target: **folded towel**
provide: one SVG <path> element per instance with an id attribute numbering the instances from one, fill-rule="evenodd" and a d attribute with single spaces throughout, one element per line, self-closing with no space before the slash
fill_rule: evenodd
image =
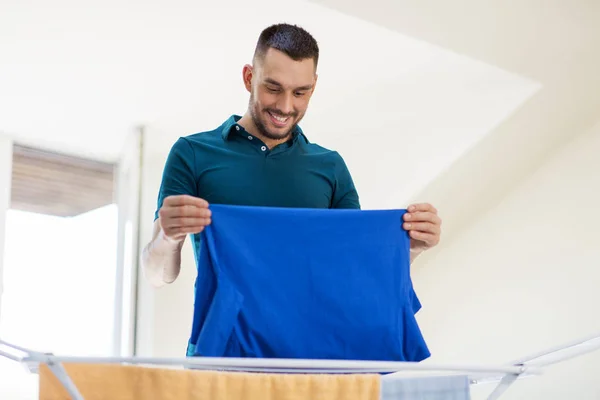
<path id="1" fill-rule="evenodd" d="M 139 366 L 112 364 L 94 364 L 64 363 L 65 369 L 85 400 L 196 400 L 203 399 L 218 400 L 233 399 L 262 400 L 380 400 L 380 376 L 376 374 L 289 374 L 185 370 Z M 40 377 L 39 400 L 66 400 L 70 398 L 66 390 L 46 365 L 42 364 L 39 371 Z"/>

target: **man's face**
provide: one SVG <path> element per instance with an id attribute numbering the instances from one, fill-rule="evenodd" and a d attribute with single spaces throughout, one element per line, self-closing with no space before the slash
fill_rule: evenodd
<path id="1" fill-rule="evenodd" d="M 244 71 L 244 77 L 247 88 L 250 92 L 249 110 L 254 123 L 263 136 L 269 139 L 276 140 L 286 139 L 294 128 L 304 116 L 316 83 L 316 78 L 314 60 L 310 59 L 295 61 L 282 52 L 270 48 L 265 56 L 263 61 L 251 68 L 247 66 Z"/>

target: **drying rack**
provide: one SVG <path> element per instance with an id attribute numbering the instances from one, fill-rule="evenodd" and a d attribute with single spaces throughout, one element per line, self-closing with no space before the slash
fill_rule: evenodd
<path id="1" fill-rule="evenodd" d="M 45 364 L 63 385 L 73 400 L 84 400 L 63 366 L 62 363 L 108 363 L 177 366 L 197 369 L 227 371 L 291 373 L 389 373 L 381 378 L 385 380 L 398 378 L 397 373 L 405 371 L 418 371 L 456 373 L 460 372 L 468 374 L 471 385 L 497 383 L 488 400 L 498 399 L 507 389 L 519 379 L 524 377 L 541 375 L 546 367 L 600 349 L 600 333 L 551 348 L 502 365 L 485 366 L 481 365 L 435 364 L 430 363 L 373 361 L 288 359 L 232 358 L 205 357 L 169 358 L 132 357 L 88 357 L 58 356 L 25 348 L 0 339 L 0 355 L 24 365 L 33 373 L 37 373 L 40 364 Z"/>

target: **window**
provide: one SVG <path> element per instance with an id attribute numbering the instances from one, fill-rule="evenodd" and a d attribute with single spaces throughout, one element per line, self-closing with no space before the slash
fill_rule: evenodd
<path id="1" fill-rule="evenodd" d="M 109 356 L 113 354 L 117 246 L 118 214 L 113 193 L 113 165 L 15 145 L 13 156 L 11 207 L 6 216 L 4 266 L 4 289 L 0 313 L 0 336 L 7 341 L 29 348 L 66 355 Z M 35 376 L 24 377 L 19 365 L 2 363 L 0 367 L 3 382 L 12 382 L 14 393 L 18 390 L 29 395 L 22 398 L 36 398 L 37 390 Z M 3 386 L 0 397 L 6 394 Z M 15 379 L 6 378 L 15 374 Z"/>

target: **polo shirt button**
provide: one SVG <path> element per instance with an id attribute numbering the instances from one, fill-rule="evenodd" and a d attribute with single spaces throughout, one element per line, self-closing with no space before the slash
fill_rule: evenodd
<path id="1" fill-rule="evenodd" d="M 262 146 L 261 149 L 262 151 L 266 151 L 266 146 Z"/>
<path id="2" fill-rule="evenodd" d="M 236 130 L 238 130 L 239 132 L 240 128 L 238 125 L 237 125 L 235 126 Z"/>
<path id="3" fill-rule="evenodd" d="M 252 136 L 248 136 L 248 139 L 251 140 L 254 138 Z"/>

